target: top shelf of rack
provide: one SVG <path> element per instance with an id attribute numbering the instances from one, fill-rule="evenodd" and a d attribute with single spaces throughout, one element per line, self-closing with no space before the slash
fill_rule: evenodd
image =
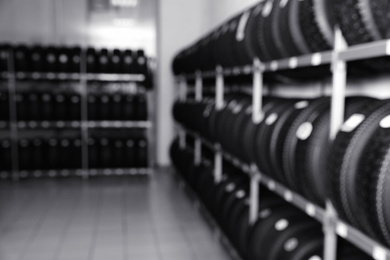
<path id="1" fill-rule="evenodd" d="M 322 65 L 327 65 L 331 64 L 335 52 L 333 50 L 311 54 L 266 62 L 260 65 L 260 70 L 264 72 L 273 72 L 308 67 L 314 67 Z M 388 56 L 390 55 L 390 40 L 384 40 L 380 41 L 351 46 L 339 53 L 338 58 L 344 61 L 351 61 L 367 59 Z M 239 66 L 231 68 L 224 68 L 222 72 L 224 76 L 228 76 L 249 75 L 254 72 L 254 65 L 247 65 L 245 66 Z M 217 74 L 217 70 L 207 71 L 201 73 L 202 78 L 214 78 Z M 183 76 L 188 79 L 192 79 L 196 78 L 196 74 L 184 74 Z"/>
<path id="2" fill-rule="evenodd" d="M 76 81 L 82 79 L 84 76 L 86 81 L 104 81 L 108 82 L 112 81 L 131 82 L 143 82 L 145 79 L 145 75 L 141 74 L 123 74 L 89 73 L 85 74 L 75 73 L 54 73 L 48 72 L 50 73 L 38 72 L 17 72 L 13 75 L 15 75 L 15 79 L 20 80 L 61 80 L 65 81 L 67 80 Z M 12 74 L 6 73 L 1 73 L 1 78 L 8 78 L 12 76 Z"/>

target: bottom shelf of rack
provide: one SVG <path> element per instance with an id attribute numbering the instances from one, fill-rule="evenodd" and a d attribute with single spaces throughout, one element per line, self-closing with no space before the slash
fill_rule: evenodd
<path id="1" fill-rule="evenodd" d="M 22 170 L 17 173 L 18 178 L 24 179 L 25 178 L 34 178 L 53 177 L 51 178 L 60 177 L 71 177 L 75 176 L 78 177 L 82 177 L 86 176 L 85 170 L 81 169 L 54 169 L 52 170 Z M 108 168 L 106 169 L 89 169 L 87 175 L 92 177 L 95 176 L 111 176 L 134 175 L 149 175 L 153 173 L 153 168 Z M 0 179 L 9 179 L 13 177 L 13 172 L 7 171 L 0 171 Z"/>

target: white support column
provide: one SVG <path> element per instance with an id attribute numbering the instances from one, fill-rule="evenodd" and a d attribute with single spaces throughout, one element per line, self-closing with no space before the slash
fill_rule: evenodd
<path id="1" fill-rule="evenodd" d="M 259 59 L 255 57 L 253 64 L 253 82 L 252 103 L 252 107 L 253 111 L 252 116 L 253 123 L 257 124 L 258 123 L 262 120 L 263 116 L 262 107 L 263 85 L 263 69 Z"/>
<path id="2" fill-rule="evenodd" d="M 347 75 L 346 66 L 346 62 L 339 59 L 339 52 L 345 49 L 346 45 L 340 29 L 336 27 L 335 32 L 335 44 L 332 65 L 333 80 L 332 85 L 331 115 L 330 130 L 330 140 L 334 140 L 338 132 L 344 121 L 345 102 L 346 84 Z M 332 204 L 329 200 L 326 203 L 326 209 L 324 223 L 323 225 L 325 237 L 324 254 L 324 260 L 336 260 L 337 254 L 337 238 L 336 227 L 337 213 Z"/>
<path id="3" fill-rule="evenodd" d="M 203 84 L 202 75 L 201 71 L 197 71 L 196 73 L 195 86 L 195 97 L 196 101 L 201 101 L 203 97 Z"/>
<path id="4" fill-rule="evenodd" d="M 215 96 L 216 102 L 215 102 L 217 111 L 218 110 L 222 110 L 224 102 L 224 78 L 223 71 L 222 67 L 218 66 L 216 69 L 216 85 Z M 220 183 L 222 179 L 223 165 L 223 157 L 222 152 L 220 147 L 218 146 L 216 153 L 215 151 L 214 166 L 214 178 L 216 183 Z"/>
<path id="5" fill-rule="evenodd" d="M 216 69 L 216 89 L 215 93 L 216 97 L 215 96 L 216 102 L 216 108 L 217 110 L 221 110 L 223 108 L 224 100 L 224 78 L 223 71 L 222 67 L 218 66 Z"/>
<path id="6" fill-rule="evenodd" d="M 253 62 L 253 74 L 252 97 L 252 120 L 254 124 L 258 124 L 262 120 L 263 116 L 262 106 L 263 90 L 263 70 L 262 65 L 259 59 L 255 58 Z M 249 223 L 254 224 L 257 218 L 259 207 L 260 200 L 259 193 L 260 176 L 258 174 L 256 165 L 252 165 L 252 173 L 250 183 L 250 196 Z"/>
<path id="7" fill-rule="evenodd" d="M 215 152 L 214 163 L 214 180 L 217 184 L 221 182 L 222 181 L 223 163 L 223 158 L 222 153 L 220 149 L 219 149 Z"/>
<path id="8" fill-rule="evenodd" d="M 8 65 L 7 63 L 8 71 L 8 90 L 9 100 L 10 122 L 10 128 L 11 150 L 12 176 L 13 180 L 17 181 L 20 177 L 19 172 L 19 162 L 18 157 L 19 159 L 18 153 L 19 155 L 18 146 L 18 130 L 17 121 L 16 96 L 16 79 L 14 63 L 14 55 L 13 50 L 10 49 L 8 52 Z"/>
<path id="9" fill-rule="evenodd" d="M 80 79 L 81 109 L 81 124 L 82 146 L 82 176 L 85 180 L 89 178 L 89 137 L 88 114 L 88 96 L 87 65 L 87 57 L 86 50 L 81 50 L 80 57 Z"/>
<path id="10" fill-rule="evenodd" d="M 183 75 L 179 77 L 178 88 L 179 86 L 179 98 L 181 102 L 185 102 L 187 99 L 187 81 L 185 76 Z M 186 133 L 184 129 L 180 128 L 179 131 L 179 142 L 181 150 L 186 148 Z"/>
<path id="11" fill-rule="evenodd" d="M 345 101 L 346 85 L 347 73 L 346 68 L 347 66 L 345 61 L 339 59 L 339 52 L 345 48 L 345 44 L 340 30 L 336 30 L 335 45 L 335 50 L 332 65 L 333 80 L 332 85 L 332 93 L 331 114 L 331 118 L 330 139 L 334 140 L 338 132 L 344 121 Z"/>
<path id="12" fill-rule="evenodd" d="M 256 222 L 258 215 L 260 200 L 259 202 L 260 194 L 260 176 L 254 171 L 252 171 L 252 173 L 250 183 L 250 200 L 249 219 L 249 223 L 252 225 Z"/>
<path id="13" fill-rule="evenodd" d="M 196 76 L 195 81 L 195 98 L 197 102 L 200 102 L 202 100 L 203 96 L 203 83 L 201 71 L 197 71 L 195 75 Z M 195 143 L 194 160 L 194 164 L 196 165 L 200 165 L 202 156 L 202 147 L 201 145 L 202 143 L 199 137 L 195 138 Z"/>
<path id="14" fill-rule="evenodd" d="M 194 164 L 196 165 L 200 165 L 202 156 L 202 145 L 201 147 L 202 142 L 201 142 L 200 138 L 196 137 L 198 138 L 195 138 L 194 151 Z"/>

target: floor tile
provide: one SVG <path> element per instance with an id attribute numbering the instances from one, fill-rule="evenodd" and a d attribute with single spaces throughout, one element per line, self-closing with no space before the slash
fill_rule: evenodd
<path id="1" fill-rule="evenodd" d="M 179 189 L 177 184 L 169 173 L 157 171 L 152 178 L 96 178 L 85 182 L 75 179 L 43 179 L 31 181 L 24 181 L 17 184 L 0 182 L 0 260 L 30 260 L 34 259 L 47 260 L 180 260 L 229 259 L 219 242 L 214 239 L 209 227 L 202 217 L 193 206 L 185 193 Z"/>

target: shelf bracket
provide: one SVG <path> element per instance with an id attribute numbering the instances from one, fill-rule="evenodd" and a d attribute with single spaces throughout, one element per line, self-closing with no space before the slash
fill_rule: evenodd
<path id="1" fill-rule="evenodd" d="M 80 71 L 81 101 L 80 103 L 82 112 L 81 117 L 81 127 L 82 141 L 83 139 L 82 146 L 82 166 L 83 172 L 82 176 L 84 179 L 88 179 L 90 174 L 89 169 L 89 146 L 88 142 L 89 142 L 88 119 L 88 101 L 87 96 L 88 98 L 87 81 L 87 54 L 84 49 L 80 54 Z"/>
<path id="2" fill-rule="evenodd" d="M 330 201 L 326 201 L 326 211 L 324 217 L 323 230 L 325 235 L 324 254 L 324 260 L 336 260 L 337 258 L 337 239 L 338 239 L 336 231 L 336 226 L 338 217 L 335 209 Z"/>
<path id="3" fill-rule="evenodd" d="M 202 100 L 203 94 L 203 86 L 202 75 L 201 71 L 196 71 L 195 76 L 195 97 L 196 101 L 200 102 Z"/>
<path id="4" fill-rule="evenodd" d="M 17 115 L 17 111 L 15 99 L 16 93 L 15 71 L 14 56 L 13 50 L 9 49 L 8 52 L 8 65 L 7 63 L 8 71 L 8 90 L 9 100 L 10 122 L 10 128 L 11 148 L 12 162 L 11 160 L 12 166 L 12 176 L 13 180 L 17 181 L 20 177 L 19 170 L 19 162 L 18 157 L 19 159 L 18 153 L 19 155 L 18 146 L 18 134 Z"/>
<path id="5" fill-rule="evenodd" d="M 346 84 L 347 73 L 346 72 L 346 62 L 340 59 L 340 52 L 346 48 L 346 44 L 340 29 L 336 26 L 335 31 L 335 44 L 332 62 L 332 72 L 333 77 L 332 82 L 331 116 L 330 129 L 330 140 L 334 140 L 344 121 L 345 102 Z M 337 250 L 337 238 L 336 228 L 334 223 L 337 218 L 337 214 L 331 202 L 327 200 L 326 205 L 326 212 L 324 222 L 325 245 L 324 246 L 324 260 L 336 260 Z"/>
<path id="6" fill-rule="evenodd" d="M 198 138 L 195 138 L 194 149 L 194 164 L 196 165 L 200 165 L 202 156 L 202 145 L 201 147 L 202 142 L 200 138 L 196 137 Z"/>
<path id="7" fill-rule="evenodd" d="M 215 93 L 216 97 L 215 96 L 216 108 L 217 110 L 221 110 L 223 108 L 224 102 L 224 81 L 223 68 L 220 66 L 219 65 L 216 69 L 216 89 Z"/>
<path id="8" fill-rule="evenodd" d="M 260 176 L 256 173 L 258 173 L 256 165 L 252 165 L 251 168 L 250 190 L 250 194 L 249 217 L 249 221 L 250 225 L 253 225 L 257 220 L 259 208 L 260 200 Z"/>
<path id="9" fill-rule="evenodd" d="M 330 139 L 334 140 L 336 136 L 344 121 L 345 101 L 346 88 L 347 80 L 347 65 L 345 61 L 339 58 L 340 52 L 346 49 L 346 45 L 340 29 L 336 27 L 335 32 L 335 50 L 333 54 L 332 67 L 333 76 L 332 83 L 332 95 L 331 106 Z"/>
<path id="10" fill-rule="evenodd" d="M 253 62 L 253 82 L 252 109 L 252 120 L 254 124 L 257 124 L 261 122 L 263 118 L 262 106 L 263 86 L 263 67 L 259 59 L 255 58 Z"/>
<path id="11" fill-rule="evenodd" d="M 217 148 L 214 157 L 214 180 L 216 184 L 220 183 L 222 181 L 223 163 L 223 156 L 222 152 L 220 148 Z"/>

